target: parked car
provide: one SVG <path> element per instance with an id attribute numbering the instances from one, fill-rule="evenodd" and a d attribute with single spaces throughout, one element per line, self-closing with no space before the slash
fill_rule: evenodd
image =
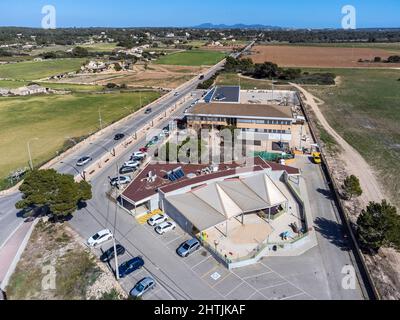
<path id="1" fill-rule="evenodd" d="M 119 173 L 122 174 L 134 173 L 137 169 L 136 167 L 130 166 L 124 166 L 120 168 Z"/>
<path id="2" fill-rule="evenodd" d="M 130 292 L 130 296 L 137 298 L 141 297 L 142 296 L 147 292 L 152 289 L 156 286 L 156 283 L 154 279 L 150 277 L 146 277 L 138 282 Z"/>
<path id="3" fill-rule="evenodd" d="M 79 158 L 76 164 L 78 166 L 83 166 L 90 162 L 91 160 L 92 162 L 92 158 L 88 156 L 83 156 L 85 157 L 81 157 L 80 160 Z"/>
<path id="4" fill-rule="evenodd" d="M 168 219 L 168 217 L 166 215 L 158 214 L 156 215 L 155 215 L 149 219 L 148 219 L 147 223 L 151 226 L 155 226 L 167 221 Z"/>
<path id="5" fill-rule="evenodd" d="M 125 136 L 125 134 L 119 133 L 120 134 L 116 134 L 114 138 L 114 140 L 118 141 L 119 140 L 123 139 Z"/>
<path id="6" fill-rule="evenodd" d="M 110 182 L 111 186 L 118 186 L 130 183 L 131 182 L 131 178 L 128 176 L 122 176 L 118 177 L 112 178 Z"/>
<path id="7" fill-rule="evenodd" d="M 148 114 L 152 113 L 152 108 L 148 108 L 145 110 L 145 114 Z"/>
<path id="8" fill-rule="evenodd" d="M 315 164 L 320 164 L 322 163 L 321 154 L 320 152 L 316 152 L 312 153 L 313 160 Z"/>
<path id="9" fill-rule="evenodd" d="M 132 157 L 139 158 L 140 158 L 144 159 L 147 155 L 146 153 L 139 151 L 138 152 L 134 152 L 132 155 Z"/>
<path id="10" fill-rule="evenodd" d="M 126 167 L 133 167 L 138 168 L 140 166 L 140 162 L 139 161 L 135 161 L 129 160 L 131 161 L 126 161 L 123 166 Z"/>
<path id="11" fill-rule="evenodd" d="M 113 235 L 110 230 L 106 229 L 105 229 L 98 232 L 87 240 L 87 243 L 88 245 L 93 247 L 112 239 Z"/>
<path id="12" fill-rule="evenodd" d="M 176 251 L 178 255 L 182 257 L 186 257 L 192 253 L 200 248 L 200 243 L 197 239 L 193 238 L 193 239 L 188 240 L 180 245 Z"/>
<path id="13" fill-rule="evenodd" d="M 175 92 L 174 96 L 179 96 L 179 92 Z"/>
<path id="14" fill-rule="evenodd" d="M 165 233 L 175 229 L 176 228 L 176 224 L 175 223 L 171 221 L 166 221 L 168 222 L 164 222 L 157 226 L 155 229 L 156 232 L 161 235 Z"/>
<path id="15" fill-rule="evenodd" d="M 121 264 L 118 269 L 120 278 L 123 278 L 135 271 L 140 269 L 144 266 L 144 262 L 142 258 L 140 257 L 136 257 Z"/>
<path id="16" fill-rule="evenodd" d="M 149 152 L 148 151 L 148 148 L 146 147 L 142 147 L 144 148 L 140 148 L 139 151 L 145 153 Z"/>
<path id="17" fill-rule="evenodd" d="M 108 262 L 114 258 L 115 257 L 115 253 L 114 246 L 113 246 L 108 249 L 109 250 L 104 251 L 102 255 L 100 256 L 100 260 L 103 262 Z M 126 250 L 125 249 L 122 245 L 118 244 L 116 246 L 117 257 L 124 254 Z"/>

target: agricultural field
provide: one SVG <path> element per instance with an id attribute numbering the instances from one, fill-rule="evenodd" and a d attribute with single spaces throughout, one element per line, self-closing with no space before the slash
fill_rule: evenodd
<path id="1" fill-rule="evenodd" d="M 214 65 L 220 61 L 223 60 L 226 55 L 222 52 L 209 51 L 199 50 L 191 50 L 189 51 L 179 52 L 160 57 L 156 62 L 156 64 L 167 65 L 191 66 Z"/>
<path id="2" fill-rule="evenodd" d="M 58 74 L 78 70 L 83 63 L 85 63 L 86 59 L 75 58 L 77 59 L 61 59 L 44 61 L 36 62 L 23 62 L 12 64 L 0 65 L 0 78 L 7 79 L 30 80 L 36 80 L 52 76 Z"/>
<path id="3" fill-rule="evenodd" d="M 157 92 L 135 92 L 131 93 L 89 94 L 75 93 L 67 95 L 53 95 L 22 97 L 10 97 L 0 98 L 0 181 L 3 181 L 3 188 L 5 183 L 4 179 L 13 171 L 19 168 L 25 168 L 28 164 L 28 159 L 26 147 L 26 142 L 32 138 L 39 138 L 39 140 L 31 142 L 33 161 L 36 166 L 49 160 L 65 147 L 67 137 L 78 138 L 89 135 L 99 130 L 98 113 L 100 107 L 104 124 L 108 125 L 130 114 L 131 110 L 137 110 L 140 106 L 140 95 L 144 104 L 150 103 L 161 95 Z"/>
<path id="4" fill-rule="evenodd" d="M 43 87 L 49 88 L 57 90 L 62 90 L 76 92 L 89 91 L 87 92 L 100 91 L 104 89 L 104 87 L 100 85 L 88 85 L 76 84 L 49 82 L 35 82 Z M 12 80 L 0 80 L 0 88 L 4 88 L 13 89 L 29 85 L 30 81 Z"/>
<path id="5" fill-rule="evenodd" d="M 96 43 L 94 44 L 82 45 L 82 47 L 86 49 L 90 52 L 110 52 L 110 53 L 114 50 L 118 48 L 122 49 L 121 47 L 117 47 L 117 43 Z"/>
<path id="6" fill-rule="evenodd" d="M 111 79 L 106 79 L 96 82 L 104 85 L 108 82 L 112 82 L 118 84 L 125 84 L 132 87 L 137 87 L 144 88 L 142 87 L 157 88 L 174 89 L 192 78 L 205 71 L 206 68 L 190 66 L 185 66 L 163 65 L 151 64 L 146 67 L 143 65 L 135 65 L 134 70 L 121 76 Z"/>
<path id="7" fill-rule="evenodd" d="M 263 46 L 255 46 L 252 50 L 251 59 L 256 63 L 262 63 L 266 61 L 273 62 L 283 67 L 312 67 L 335 68 L 347 67 L 378 68 L 400 68 L 400 64 L 372 63 L 364 63 L 358 62 L 359 59 L 368 60 L 373 60 L 376 56 L 386 60 L 390 56 L 396 54 L 396 51 L 381 48 L 343 47 L 306 46 L 274 45 L 265 45 Z M 400 49 L 397 53 L 400 54 Z"/>
<path id="8" fill-rule="evenodd" d="M 371 166 L 376 170 L 378 177 L 391 197 L 391 201 L 400 207 L 400 184 L 399 180 L 400 164 L 400 103 L 400 75 L 398 70 L 356 69 L 311 69 L 306 71 L 333 72 L 339 77 L 338 86 L 322 87 L 312 86 L 306 87 L 311 93 L 325 101 L 325 104 L 320 107 L 331 126 L 364 157 Z"/>
<path id="9" fill-rule="evenodd" d="M 357 43 L 350 43 L 347 42 L 343 43 L 275 43 L 272 45 L 293 46 L 320 47 L 324 47 L 347 48 L 365 48 L 382 49 L 387 50 L 394 54 L 399 54 L 400 50 L 400 42 L 386 43 L 373 42 Z"/>

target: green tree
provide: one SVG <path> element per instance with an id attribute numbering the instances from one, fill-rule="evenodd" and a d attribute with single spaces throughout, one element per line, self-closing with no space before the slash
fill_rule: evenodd
<path id="1" fill-rule="evenodd" d="M 361 187 L 359 179 L 356 176 L 352 175 L 351 175 L 344 180 L 343 188 L 346 194 L 346 196 L 350 201 L 354 196 L 357 197 L 361 196 L 363 192 Z"/>
<path id="2" fill-rule="evenodd" d="M 78 47 L 80 46 L 76 47 L 72 50 L 72 55 L 75 57 L 87 57 L 89 54 L 88 50 L 82 47 Z"/>
<path id="3" fill-rule="evenodd" d="M 57 219 L 62 219 L 71 215 L 78 207 L 80 203 L 92 198 L 91 185 L 85 181 L 77 183 L 72 175 L 61 174 L 53 169 L 47 170 L 33 170 L 28 174 L 19 189 L 23 195 L 22 200 L 16 203 L 16 208 L 28 210 L 38 208 L 43 209 Z"/>
<path id="4" fill-rule="evenodd" d="M 358 237 L 360 244 L 363 248 L 376 253 L 382 246 L 392 246 L 398 249 L 400 246 L 399 231 L 400 233 L 400 217 L 397 213 L 396 208 L 390 204 L 385 199 L 380 203 L 371 202 L 366 209 L 362 211 L 357 221 L 358 233 Z"/>

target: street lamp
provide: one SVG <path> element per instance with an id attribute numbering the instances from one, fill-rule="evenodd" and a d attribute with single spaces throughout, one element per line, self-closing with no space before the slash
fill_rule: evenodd
<path id="1" fill-rule="evenodd" d="M 61 161 L 60 163 L 68 166 L 74 169 L 82 178 L 82 179 L 86 181 L 86 175 L 84 170 L 82 173 L 74 166 L 68 163 Z"/>
<path id="2" fill-rule="evenodd" d="M 30 142 L 32 141 L 39 140 L 39 138 L 33 138 L 27 141 L 27 148 L 28 152 L 29 160 L 30 169 L 33 170 L 33 165 L 31 153 L 30 146 Z"/>

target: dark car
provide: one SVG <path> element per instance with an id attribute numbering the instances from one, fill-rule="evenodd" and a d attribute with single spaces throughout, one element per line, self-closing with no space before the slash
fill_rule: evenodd
<path id="1" fill-rule="evenodd" d="M 205 78 L 204 75 L 200 75 L 199 79 L 202 80 Z"/>
<path id="2" fill-rule="evenodd" d="M 152 109 L 150 108 L 148 108 L 145 110 L 145 114 L 150 114 L 152 111 Z"/>
<path id="3" fill-rule="evenodd" d="M 105 251 L 103 253 L 100 258 L 101 261 L 104 262 L 108 262 L 114 258 L 115 254 L 114 250 L 114 246 L 112 246 L 112 247 Z M 122 245 L 118 244 L 116 246 L 117 256 L 123 255 L 124 254 L 126 250 L 125 249 Z"/>
<path id="4" fill-rule="evenodd" d="M 125 134 L 119 133 L 120 134 L 116 134 L 114 138 L 114 140 L 118 141 L 119 140 L 123 139 L 125 136 Z"/>
<path id="5" fill-rule="evenodd" d="M 140 269 L 144 266 L 144 262 L 142 258 L 140 257 L 136 257 L 121 264 L 118 269 L 119 269 L 119 274 L 120 278 L 123 278 L 135 271 Z"/>
<path id="6" fill-rule="evenodd" d="M 121 174 L 126 174 L 135 172 L 137 169 L 135 167 L 129 166 L 125 166 L 123 167 L 119 170 L 120 175 Z"/>

